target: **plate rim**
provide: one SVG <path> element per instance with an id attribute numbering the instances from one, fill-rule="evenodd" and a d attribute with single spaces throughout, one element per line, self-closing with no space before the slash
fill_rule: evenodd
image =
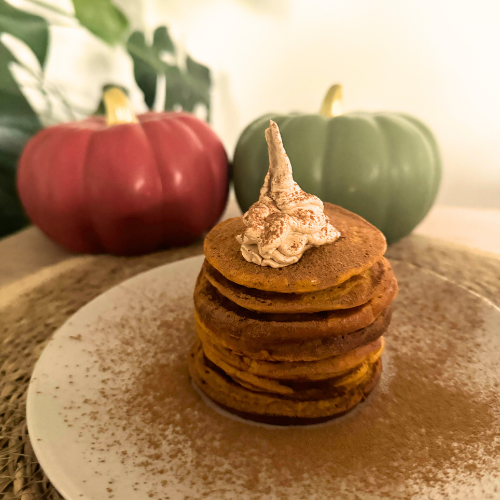
<path id="1" fill-rule="evenodd" d="M 28 434 L 33 451 L 42 470 L 59 494 L 66 500 L 85 500 L 86 496 L 75 497 L 67 494 L 70 483 L 67 482 L 66 476 L 57 475 L 53 469 L 56 462 L 51 463 L 50 448 L 46 446 L 44 441 L 37 441 L 37 439 L 32 438 L 36 433 L 37 422 L 35 416 L 35 386 L 32 382 L 37 378 L 38 372 L 43 364 L 43 359 L 46 354 L 51 348 L 51 342 L 55 340 L 64 333 L 64 331 L 76 315 L 85 314 L 85 310 L 94 306 L 102 300 L 104 296 L 117 289 L 122 288 L 131 282 L 144 279 L 150 274 L 154 275 L 158 270 L 173 267 L 183 267 L 199 261 L 201 267 L 204 257 L 202 254 L 159 265 L 130 277 L 114 285 L 101 293 L 85 304 L 65 320 L 63 324 L 52 333 L 48 340 L 33 369 L 26 394 L 26 422 Z"/>
<path id="2" fill-rule="evenodd" d="M 169 268 L 181 268 L 199 264 L 196 269 L 200 269 L 205 256 L 202 254 L 159 265 L 134 275 L 114 285 L 101 293 L 85 304 L 65 320 L 63 324 L 54 331 L 49 338 L 33 369 L 28 386 L 26 398 L 26 423 L 31 445 L 42 470 L 60 495 L 66 500 L 95 500 L 86 494 L 79 496 L 74 496 L 67 490 L 78 484 L 66 475 L 57 474 L 57 462 L 51 462 L 50 447 L 46 447 L 46 442 L 40 442 L 32 438 L 32 432 L 36 427 L 34 416 L 35 385 L 31 383 L 37 375 L 37 370 L 40 370 L 41 362 L 51 346 L 52 341 L 57 339 L 77 315 L 84 314 L 87 308 L 91 308 L 97 303 L 103 300 L 103 297 L 116 290 L 125 287 L 132 282 L 146 279 L 150 275 L 155 275 L 159 270 Z M 500 308 L 489 299 L 459 283 L 429 269 L 398 259 L 391 259 L 399 263 L 438 278 L 458 287 L 472 296 L 480 299 L 490 307 L 500 313 Z"/>

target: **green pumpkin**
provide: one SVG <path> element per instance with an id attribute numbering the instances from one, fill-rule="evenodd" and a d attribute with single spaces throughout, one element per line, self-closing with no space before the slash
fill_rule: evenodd
<path id="1" fill-rule="evenodd" d="M 233 158 L 233 176 L 236 196 L 241 209 L 244 213 L 258 198 L 269 165 L 267 145 L 264 132 L 272 118 L 280 128 L 284 146 L 292 164 L 294 179 L 304 191 L 315 195 L 324 201 L 334 203 L 360 215 L 380 229 L 390 245 L 409 234 L 428 212 L 435 200 L 441 180 L 442 165 L 437 144 L 430 130 L 416 118 L 400 113 L 370 113 L 360 112 L 345 114 L 339 113 L 341 89 L 338 85 L 331 88 L 325 99 L 320 114 L 293 113 L 285 115 L 269 114 L 259 118 L 246 127 L 238 141 Z"/>

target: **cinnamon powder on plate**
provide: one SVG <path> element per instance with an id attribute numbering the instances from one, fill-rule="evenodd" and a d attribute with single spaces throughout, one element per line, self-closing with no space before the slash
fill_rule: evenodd
<path id="1" fill-rule="evenodd" d="M 187 356 L 195 335 L 190 289 L 181 290 L 175 299 L 163 293 L 137 291 L 137 297 L 118 320 L 99 322 L 91 341 L 81 340 L 95 361 L 89 373 L 96 381 L 92 393 L 84 396 L 81 407 L 68 407 L 64 416 L 70 424 L 79 426 L 80 435 L 92 435 L 94 445 L 88 451 L 89 466 L 100 472 L 99 464 L 110 454 L 119 457 L 125 469 L 139 471 L 143 481 L 133 488 L 146 490 L 151 498 L 215 498 L 337 498 L 341 499 L 388 498 L 500 498 L 500 455 L 499 340 L 500 313 L 491 305 L 454 284 L 405 264 L 394 264 L 401 292 L 387 337 L 382 381 L 369 399 L 350 414 L 323 425 L 285 428 L 256 425 L 224 415 L 205 403 L 191 385 L 187 369 Z"/>

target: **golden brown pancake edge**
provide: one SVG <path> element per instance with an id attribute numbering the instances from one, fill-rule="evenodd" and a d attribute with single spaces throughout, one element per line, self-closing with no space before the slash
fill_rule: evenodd
<path id="1" fill-rule="evenodd" d="M 206 236 L 204 244 L 205 256 L 212 266 L 230 281 L 247 287 L 267 291 L 283 293 L 304 293 L 335 286 L 368 269 L 381 259 L 387 247 L 385 238 L 380 231 L 361 217 L 335 205 L 324 203 L 324 210 L 333 226 L 341 232 L 341 237 L 333 243 L 307 250 L 296 264 L 277 269 L 259 266 L 246 261 L 241 254 L 240 245 L 235 238 L 246 228 L 241 217 L 229 219 L 215 226 Z"/>
<path id="2" fill-rule="evenodd" d="M 245 339 L 247 343 L 253 342 L 257 344 L 269 342 L 276 343 L 287 343 L 342 335 L 346 336 L 352 332 L 359 330 L 373 323 L 378 315 L 391 304 L 397 293 L 397 282 L 393 274 L 387 288 L 364 305 L 346 310 L 338 310 L 306 314 L 274 314 L 253 312 L 242 308 L 221 295 L 210 283 L 201 272 L 195 287 L 194 300 L 196 313 L 201 323 L 214 332 L 223 332 L 233 337 Z"/>
<path id="3" fill-rule="evenodd" d="M 247 419 L 279 425 L 301 425 L 315 423 L 328 420 L 345 414 L 366 398 L 378 382 L 382 371 L 382 362 L 379 358 L 370 368 L 362 382 L 344 394 L 340 394 L 330 398 L 311 401 L 284 399 L 268 394 L 256 392 L 246 388 L 236 383 L 229 377 L 212 365 L 206 359 L 201 348 L 201 343 L 196 342 L 189 356 L 189 372 L 196 385 L 215 403 L 226 410 Z"/>
<path id="4" fill-rule="evenodd" d="M 393 308 L 388 307 L 379 314 L 373 323 L 361 329 L 346 335 L 340 335 L 323 338 L 304 339 L 286 343 L 274 342 L 270 339 L 262 339 L 258 341 L 243 337 L 237 338 L 224 331 L 214 332 L 197 319 L 196 324 L 196 329 L 200 337 L 209 336 L 211 341 L 242 355 L 258 360 L 275 361 L 314 361 L 346 353 L 356 348 L 372 342 L 384 334 L 390 323 Z"/>
<path id="5" fill-rule="evenodd" d="M 386 258 L 382 258 L 370 268 L 336 286 L 308 293 L 286 293 L 270 292 L 249 288 L 233 283 L 222 275 L 205 259 L 201 270 L 210 283 L 226 298 L 243 308 L 254 311 L 283 314 L 290 313 L 309 313 L 343 309 L 348 309 L 362 305 L 366 303 L 387 286 L 388 282 L 393 276 L 392 268 Z"/>

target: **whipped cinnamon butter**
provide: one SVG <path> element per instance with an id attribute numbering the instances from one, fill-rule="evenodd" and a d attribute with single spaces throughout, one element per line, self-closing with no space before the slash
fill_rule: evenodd
<path id="1" fill-rule="evenodd" d="M 324 212 L 323 202 L 317 197 L 303 191 L 293 179 L 291 164 L 284 148 L 278 126 L 271 119 L 270 126 L 265 132 L 269 153 L 269 169 L 260 192 L 260 197 L 243 216 L 243 221 L 247 227 L 243 234 L 237 236 L 243 257 L 248 261 L 262 266 L 269 266 L 275 268 L 287 266 L 296 263 L 307 249 L 334 242 L 341 234 L 332 226 Z"/>

